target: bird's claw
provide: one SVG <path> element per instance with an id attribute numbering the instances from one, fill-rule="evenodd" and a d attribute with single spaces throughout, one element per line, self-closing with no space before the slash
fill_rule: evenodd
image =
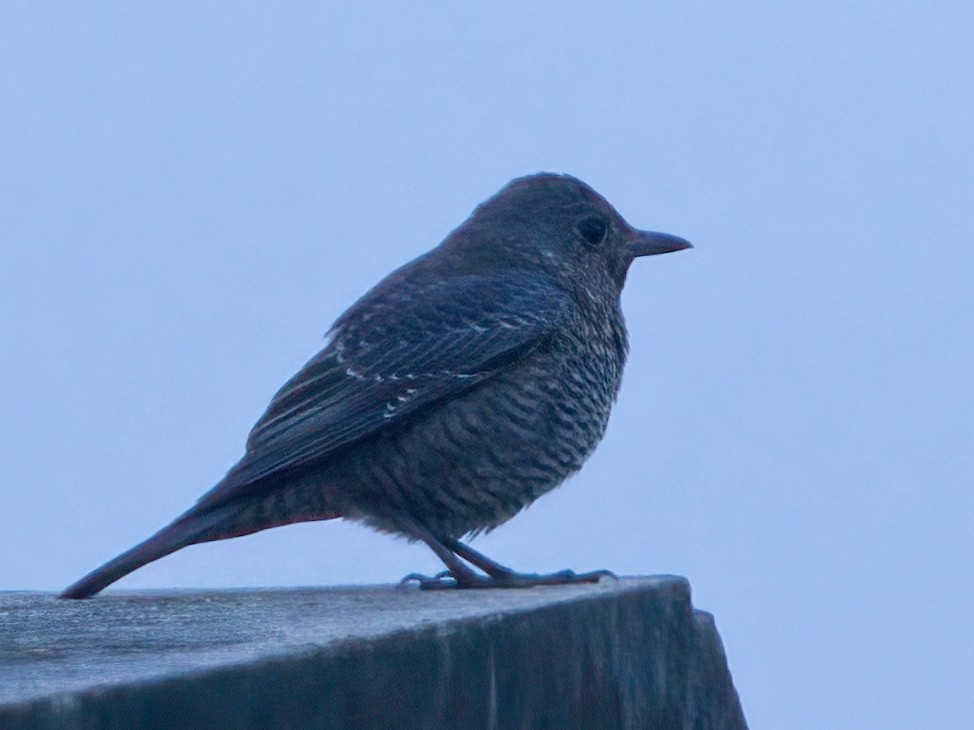
<path id="1" fill-rule="evenodd" d="M 450 571 L 444 570 L 431 577 L 418 573 L 411 573 L 405 576 L 400 582 L 399 586 L 409 586 L 414 584 L 421 590 L 438 590 L 456 588 L 457 584 Z"/>
<path id="2" fill-rule="evenodd" d="M 511 573 L 507 575 L 494 576 L 494 584 L 498 587 L 510 587 L 515 588 L 552 585 L 563 585 L 581 583 L 598 583 L 604 578 L 618 579 L 615 574 L 607 570 L 599 570 L 583 573 L 577 573 L 571 569 L 568 569 L 549 574 L 537 574 Z"/>
<path id="3" fill-rule="evenodd" d="M 619 580 L 617 576 L 609 570 L 599 570 L 581 573 L 568 569 L 549 574 L 538 574 L 510 572 L 484 576 L 472 574 L 459 580 L 449 571 L 445 570 L 431 577 L 416 573 L 409 574 L 400 581 L 400 586 L 409 586 L 414 584 L 421 590 L 467 589 L 474 588 L 524 588 L 553 585 L 564 585 L 580 583 L 598 583 L 603 579 Z"/>
<path id="4" fill-rule="evenodd" d="M 615 573 L 606 569 L 597 570 L 575 575 L 575 581 L 599 583 L 604 578 L 606 578 L 617 582 L 619 579 Z"/>

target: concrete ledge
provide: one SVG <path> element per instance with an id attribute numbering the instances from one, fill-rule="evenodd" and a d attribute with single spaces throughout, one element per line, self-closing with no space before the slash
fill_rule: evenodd
<path id="1" fill-rule="evenodd" d="M 567 586 L 519 590 L 422 592 L 391 587 L 217 592 L 110 592 L 91 601 L 60 601 L 41 593 L 0 593 L 0 728 L 254 728 L 277 727 L 324 728 L 718 728 L 733 730 L 746 726 L 711 616 L 692 609 L 687 581 L 669 576 L 604 582 L 596 586 Z"/>

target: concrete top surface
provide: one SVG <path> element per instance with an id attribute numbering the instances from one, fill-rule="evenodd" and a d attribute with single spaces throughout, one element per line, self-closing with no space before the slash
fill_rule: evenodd
<path id="1" fill-rule="evenodd" d="M 495 615 L 528 612 L 545 606 L 635 590 L 688 594 L 690 588 L 682 577 L 660 576 L 603 580 L 599 583 L 510 590 L 453 590 L 423 591 L 409 587 L 388 586 L 200 591 L 109 591 L 89 601 L 57 600 L 54 594 L 37 592 L 0 592 L 0 704 L 19 703 L 45 696 L 99 686 L 137 682 L 337 646 L 346 641 L 359 640 Z"/>

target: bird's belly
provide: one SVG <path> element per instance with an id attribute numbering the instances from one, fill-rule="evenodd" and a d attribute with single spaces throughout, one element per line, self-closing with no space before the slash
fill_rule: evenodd
<path id="1" fill-rule="evenodd" d="M 579 469 L 601 439 L 618 385 L 618 369 L 564 364 L 557 368 L 530 363 L 498 376 L 424 414 L 407 428 L 370 440 L 367 448 L 355 449 L 342 466 L 344 496 L 349 499 L 345 513 L 388 531 L 409 533 L 409 526 L 414 520 L 437 535 L 455 537 L 496 527 Z"/>

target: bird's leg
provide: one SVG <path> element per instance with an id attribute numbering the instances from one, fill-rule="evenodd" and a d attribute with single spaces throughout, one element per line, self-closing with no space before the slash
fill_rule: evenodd
<path id="1" fill-rule="evenodd" d="M 475 550 L 459 540 L 451 538 L 445 538 L 442 543 L 450 550 L 465 560 L 482 570 L 493 578 L 501 578 L 517 574 L 514 570 L 500 564 L 481 553 Z"/>
<path id="2" fill-rule="evenodd" d="M 417 524 L 414 528 L 414 534 L 425 542 L 446 565 L 447 571 L 431 577 L 411 573 L 403 579 L 403 583 L 416 582 L 422 590 L 453 588 L 522 588 L 546 585 L 559 585 L 577 583 L 596 583 L 604 577 L 616 578 L 614 574 L 606 570 L 594 571 L 580 574 L 568 569 L 550 574 L 537 574 L 519 573 L 498 563 L 454 538 L 438 538 Z M 464 563 L 461 558 L 484 571 L 487 575 L 477 573 Z"/>
<path id="3" fill-rule="evenodd" d="M 441 541 L 448 549 L 482 570 L 492 579 L 489 587 L 529 587 L 539 585 L 552 585 L 585 582 L 594 583 L 605 577 L 616 578 L 611 571 L 601 570 L 578 574 L 571 570 L 567 570 L 545 575 L 520 573 L 500 564 L 456 539 L 446 538 Z"/>
<path id="4" fill-rule="evenodd" d="M 447 571 L 432 577 L 415 574 L 408 575 L 402 579 L 402 583 L 416 582 L 422 590 L 427 590 L 449 588 L 475 588 L 492 587 L 494 578 L 478 574 L 460 560 L 452 549 L 423 528 L 416 529 L 418 536 L 428 545 L 447 567 Z"/>

